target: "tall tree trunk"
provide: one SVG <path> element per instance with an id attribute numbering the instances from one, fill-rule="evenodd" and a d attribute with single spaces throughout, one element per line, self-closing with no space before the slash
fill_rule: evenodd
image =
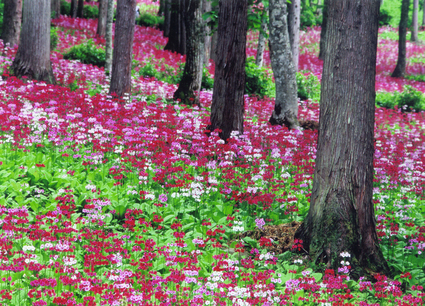
<path id="1" fill-rule="evenodd" d="M 185 23 L 186 13 L 186 4 L 185 0 L 180 0 L 179 18 L 180 32 L 179 31 L 180 39 L 179 37 L 180 45 L 180 49 L 178 53 L 185 55 L 186 53 L 186 27 Z"/>
<path id="2" fill-rule="evenodd" d="M 134 37 L 135 19 L 136 0 L 120 0 L 117 4 L 117 14 L 115 26 L 115 34 L 113 54 L 111 83 L 109 93 L 111 94 L 115 93 L 118 97 L 122 97 L 126 94 L 130 94 L 131 90 L 131 73 L 133 41 Z"/>
<path id="3" fill-rule="evenodd" d="M 77 16 L 79 18 L 83 18 L 84 6 L 84 0 L 78 0 Z"/>
<path id="4" fill-rule="evenodd" d="M 232 1 L 224 0 L 220 0 L 219 5 L 217 53 L 218 58 L 216 63 L 212 103 L 211 110 L 211 124 L 207 129 L 213 131 L 221 128 L 220 139 L 227 140 L 233 131 L 237 131 L 243 135 L 245 76 L 246 44 L 247 20 L 247 0 L 236 0 Z"/>
<path id="5" fill-rule="evenodd" d="M 391 76 L 394 77 L 403 77 L 405 73 L 406 67 L 406 44 L 407 28 L 409 8 L 410 0 L 402 0 L 401 11 L 401 17 L 399 27 L 399 33 L 398 54 L 398 58 L 396 67 Z"/>
<path id="6" fill-rule="evenodd" d="M 418 17 L 419 5 L 419 1 L 417 0 L 413 0 L 413 4 L 412 21 L 412 28 L 411 41 L 413 42 L 417 42 L 419 41 L 418 36 Z"/>
<path id="7" fill-rule="evenodd" d="M 55 19 L 60 17 L 60 0 L 51 0 L 51 6 L 52 18 Z"/>
<path id="8" fill-rule="evenodd" d="M 185 44 L 186 44 L 185 36 L 184 15 L 184 0 L 171 0 L 171 7 L 170 28 L 170 32 L 168 38 L 169 38 L 164 50 L 168 50 L 174 52 L 180 53 L 181 54 L 185 54 L 186 48 Z"/>
<path id="9" fill-rule="evenodd" d="M 76 18 L 77 16 L 77 11 L 78 5 L 77 1 L 79 0 L 71 0 L 71 6 L 70 13 L 72 18 Z"/>
<path id="10" fill-rule="evenodd" d="M 297 119 L 298 113 L 296 72 L 292 58 L 292 54 L 289 39 L 286 15 L 286 8 L 287 10 L 286 0 L 269 0 L 269 30 L 270 34 L 269 39 L 271 64 L 275 80 L 276 94 L 274 111 L 270 119 L 271 125 L 286 125 L 289 129 L 298 128 L 299 125 Z"/>
<path id="11" fill-rule="evenodd" d="M 171 0 L 164 0 L 164 30 L 163 28 L 164 33 L 164 37 L 169 37 L 170 32 L 170 28 L 171 10 Z"/>
<path id="12" fill-rule="evenodd" d="M 204 36 L 204 58 L 203 60 L 204 64 L 208 64 L 210 58 L 211 46 L 211 30 L 207 23 L 208 23 L 209 19 L 208 19 L 204 21 L 204 29 L 203 31 L 205 35 Z M 211 10 L 211 1 L 207 0 L 203 0 L 203 8 L 202 13 L 210 12 Z"/>
<path id="13" fill-rule="evenodd" d="M 329 0 L 324 0 L 323 4 L 322 17 L 322 21 L 320 37 L 320 44 L 319 59 L 323 60 L 325 55 L 326 49 L 326 35 L 327 29 L 328 9 L 328 4 Z"/>
<path id="14" fill-rule="evenodd" d="M 425 24 L 425 1 L 422 7 L 423 11 L 423 14 L 422 25 L 424 28 Z"/>
<path id="15" fill-rule="evenodd" d="M 107 9 L 107 1 L 109 0 L 99 0 L 99 15 L 98 19 L 97 32 L 96 34 L 103 37 L 104 35 L 105 37 L 106 29 Z"/>
<path id="16" fill-rule="evenodd" d="M 264 55 L 265 45 L 265 36 L 267 32 L 267 22 L 266 18 L 267 14 L 267 10 L 265 9 L 264 8 L 262 15 L 262 17 L 261 28 L 259 32 L 259 36 L 257 48 L 256 61 L 256 65 L 262 68 Z"/>
<path id="17" fill-rule="evenodd" d="M 160 16 L 162 16 L 165 10 L 165 4 L 166 0 L 159 0 L 159 7 L 157 15 Z"/>
<path id="18" fill-rule="evenodd" d="M 373 173 L 375 93 L 376 58 L 378 29 L 379 0 L 329 0 L 327 48 L 323 69 L 318 142 L 310 208 L 305 221 L 296 234 L 296 238 L 302 238 L 304 246 L 314 263 L 323 262 L 336 271 L 340 266 L 341 260 L 349 261 L 352 268 L 350 275 L 358 280 L 364 268 L 386 273 L 390 271 L 378 245 L 373 201 Z M 342 252 L 348 252 L 352 258 L 341 257 Z"/>
<path id="19" fill-rule="evenodd" d="M 186 5 L 187 9 L 185 22 L 187 31 L 187 52 L 185 65 L 183 75 L 178 88 L 174 94 L 174 100 L 180 99 L 180 103 L 188 105 L 199 105 L 199 92 L 201 88 L 203 63 L 204 56 L 203 47 L 205 34 L 204 33 L 204 22 L 202 16 L 203 0 L 186 0 Z"/>
<path id="20" fill-rule="evenodd" d="M 22 7 L 22 0 L 4 0 L 3 23 L 3 29 L 1 38 L 2 38 L 5 45 L 8 44 L 12 47 L 18 43 L 21 29 Z"/>
<path id="21" fill-rule="evenodd" d="M 106 0 L 107 2 L 107 19 L 106 23 L 105 40 L 105 71 L 106 75 L 110 75 L 110 74 L 112 67 L 112 32 L 114 13 L 114 1 L 112 0 Z"/>
<path id="22" fill-rule="evenodd" d="M 16 76 L 21 77 L 25 76 L 29 78 L 52 84 L 55 83 L 50 57 L 50 23 L 51 19 L 50 12 L 51 0 L 25 0 L 23 12 L 23 23 L 20 35 L 20 42 L 16 56 L 9 70 Z"/>
<path id="23" fill-rule="evenodd" d="M 210 58 L 212 60 L 216 63 L 217 61 L 217 47 L 218 35 L 218 31 L 215 31 L 211 37 Z"/>
<path id="24" fill-rule="evenodd" d="M 301 5 L 300 0 L 292 0 L 291 3 L 288 3 L 288 33 L 289 35 L 292 54 L 292 57 L 294 64 L 295 71 L 298 71 L 299 51 L 300 29 L 300 23 Z"/>

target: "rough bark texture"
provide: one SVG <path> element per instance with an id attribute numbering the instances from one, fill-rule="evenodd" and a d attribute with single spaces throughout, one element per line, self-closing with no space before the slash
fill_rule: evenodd
<path id="1" fill-rule="evenodd" d="M 169 38 L 164 50 L 168 50 L 174 52 L 182 54 L 186 54 L 186 37 L 184 21 L 185 17 L 185 0 L 171 0 L 171 9 L 170 26 L 170 30 L 168 38 Z"/>
<path id="2" fill-rule="evenodd" d="M 77 16 L 79 18 L 83 18 L 84 4 L 84 0 L 78 0 Z"/>
<path id="3" fill-rule="evenodd" d="M 247 0 L 220 0 L 219 5 L 217 53 L 218 58 L 216 63 L 212 103 L 211 110 L 211 124 L 207 129 L 211 131 L 218 129 L 222 130 L 219 134 L 223 140 L 227 140 L 230 136 L 232 131 L 238 131 L 241 135 L 243 131 L 245 76 L 246 42 L 247 22 Z"/>
<path id="4" fill-rule="evenodd" d="M 419 1 L 417 0 L 413 0 L 413 4 L 412 21 L 412 28 L 411 41 L 413 42 L 417 42 L 419 41 L 418 34 L 418 19 Z"/>
<path id="5" fill-rule="evenodd" d="M 313 261 L 327 263 L 329 268 L 337 269 L 340 265 L 342 251 L 350 253 L 351 276 L 357 279 L 363 272 L 363 268 L 388 273 L 389 269 L 379 248 L 376 228 L 374 208 L 372 200 L 373 192 L 374 119 L 375 101 L 375 81 L 379 4 L 379 0 L 329 0 L 327 47 L 323 69 L 317 154 L 310 208 L 305 221 L 295 236 L 303 239 L 304 247 L 309 253 Z"/>
<path id="6" fill-rule="evenodd" d="M 120 0 L 117 4 L 117 14 L 115 26 L 115 34 L 113 55 L 111 85 L 110 83 L 110 94 L 114 93 L 119 97 L 123 97 L 125 93 L 130 95 L 131 89 L 131 72 L 133 41 L 134 37 L 135 19 L 136 0 Z"/>
<path id="7" fill-rule="evenodd" d="M 262 18 L 261 29 L 259 32 L 259 36 L 257 48 L 256 61 L 256 65 L 262 68 L 264 55 L 265 45 L 265 35 L 267 31 L 267 23 L 266 21 L 267 11 L 268 10 L 264 9 L 262 14 Z"/>
<path id="8" fill-rule="evenodd" d="M 77 16 L 78 0 L 71 0 L 71 6 L 70 13 L 72 18 L 76 18 Z"/>
<path id="9" fill-rule="evenodd" d="M 187 31 L 187 52 L 185 65 L 182 78 L 178 88 L 174 94 L 174 100 L 180 99 L 180 103 L 188 105 L 199 105 L 199 92 L 201 88 L 203 63 L 204 56 L 203 47 L 205 35 L 204 34 L 204 22 L 202 16 L 202 9 L 203 5 L 202 0 L 186 0 L 186 5 L 187 9 L 185 22 Z"/>
<path id="10" fill-rule="evenodd" d="M 396 67 L 391 76 L 394 77 L 403 77 L 405 73 L 406 67 L 406 40 L 407 32 L 408 16 L 410 0 L 402 0 L 401 13 L 401 17 L 399 27 L 399 35 L 398 54 L 398 58 Z"/>
<path id="11" fill-rule="evenodd" d="M 322 21 L 320 37 L 320 44 L 319 59 L 323 60 L 325 55 L 326 41 L 327 24 L 328 14 L 328 4 L 329 0 L 324 0 L 323 4 L 322 17 Z"/>
<path id="12" fill-rule="evenodd" d="M 60 17 L 60 0 L 51 0 L 51 8 L 52 18 L 55 19 Z"/>
<path id="13" fill-rule="evenodd" d="M 105 36 L 106 32 L 106 28 L 107 12 L 107 4 L 108 0 L 99 0 L 99 15 L 97 28 L 97 32 L 96 34 L 100 36 Z"/>
<path id="14" fill-rule="evenodd" d="M 204 61 L 203 59 L 204 64 L 208 64 L 210 58 L 211 46 L 211 31 L 210 27 L 207 24 L 209 20 L 210 19 L 208 19 L 204 21 L 204 30 L 203 28 L 204 34 Z M 211 1 L 207 0 L 203 0 L 203 5 L 202 14 L 206 13 L 211 11 Z"/>
<path id="15" fill-rule="evenodd" d="M 300 23 L 301 5 L 300 0 L 292 0 L 291 3 L 288 3 L 288 31 L 290 42 L 295 71 L 298 71 L 299 51 L 300 29 Z"/>
<path id="16" fill-rule="evenodd" d="M 111 71 L 112 67 L 112 32 L 114 9 L 113 0 L 106 0 L 107 2 L 107 17 L 105 35 L 105 71 L 107 75 L 109 75 Z"/>
<path id="17" fill-rule="evenodd" d="M 164 0 L 164 30 L 163 28 L 164 33 L 164 37 L 169 37 L 170 29 L 171 10 L 171 5 L 170 0 Z"/>
<path id="18" fill-rule="evenodd" d="M 211 48 L 210 55 L 210 59 L 214 61 L 215 62 L 217 62 L 217 49 L 218 33 L 219 32 L 215 31 L 212 36 L 211 39 L 211 45 L 210 50 Z"/>
<path id="19" fill-rule="evenodd" d="M 17 77 L 26 77 L 52 84 L 54 84 L 55 80 L 50 59 L 50 7 L 51 5 L 50 0 L 25 0 L 23 12 L 23 23 L 20 35 L 20 42 L 16 56 L 9 70 Z"/>
<path id="20" fill-rule="evenodd" d="M 3 23 L 3 29 L 1 38 L 2 38 L 5 45 L 8 44 L 12 47 L 19 43 L 19 37 L 21 29 L 22 7 L 22 0 L 4 0 Z"/>
<path id="21" fill-rule="evenodd" d="M 292 54 L 289 39 L 286 14 L 286 0 L 269 0 L 269 30 L 270 34 L 269 36 L 271 64 L 275 80 L 276 94 L 274 111 L 270 119 L 271 125 L 284 125 L 291 129 L 299 126 L 297 118 L 298 114 L 296 72 L 292 58 Z"/>

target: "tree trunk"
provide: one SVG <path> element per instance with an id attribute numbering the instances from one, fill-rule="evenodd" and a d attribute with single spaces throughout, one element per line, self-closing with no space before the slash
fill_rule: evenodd
<path id="1" fill-rule="evenodd" d="M 425 1 L 422 7 L 423 11 L 423 16 L 422 25 L 424 28 L 425 24 Z"/>
<path id="2" fill-rule="evenodd" d="M 77 1 L 79 0 L 71 0 L 71 6 L 70 13 L 72 18 L 76 18 L 77 16 L 77 10 L 78 6 Z"/>
<path id="3" fill-rule="evenodd" d="M 259 32 L 259 36 L 257 48 L 256 61 L 256 65 L 262 68 L 264 55 L 265 45 L 265 36 L 267 32 L 267 22 L 266 18 L 267 14 L 267 10 L 265 9 L 264 8 L 262 15 L 262 19 L 261 28 Z"/>
<path id="4" fill-rule="evenodd" d="M 165 2 L 168 0 L 159 0 L 159 7 L 157 15 L 160 16 L 162 16 L 164 14 L 165 8 Z"/>
<path id="5" fill-rule="evenodd" d="M 401 11 L 401 17 L 399 27 L 399 33 L 398 54 L 398 58 L 396 67 L 391 76 L 394 77 L 403 77 L 405 73 L 406 67 L 406 44 L 407 28 L 409 8 L 410 0 L 402 0 Z"/>
<path id="6" fill-rule="evenodd" d="M 375 102 L 375 82 L 379 5 L 379 0 L 329 0 L 327 48 L 323 69 L 318 142 L 311 200 L 309 212 L 303 224 L 297 232 L 295 237 L 303 239 L 303 245 L 315 263 L 323 262 L 336 271 L 340 266 L 341 260 L 349 261 L 351 268 L 350 275 L 357 280 L 363 272 L 363 268 L 388 273 L 389 269 L 379 247 L 375 221 L 374 206 L 372 201 L 373 191 L 374 120 Z M 342 252 L 348 252 L 352 258 L 341 257 Z"/>
<path id="7" fill-rule="evenodd" d="M 55 83 L 50 57 L 50 9 L 51 5 L 50 0 L 25 0 L 23 12 L 23 23 L 20 35 L 20 42 L 16 56 L 9 70 L 19 78 L 24 76 L 33 79 L 46 82 L 51 84 Z"/>
<path id="8" fill-rule="evenodd" d="M 112 30 L 114 14 L 114 1 L 112 0 L 106 0 L 107 8 L 107 17 L 105 35 L 105 71 L 106 75 L 110 75 L 111 70 L 112 66 Z"/>
<path id="9" fill-rule="evenodd" d="M 60 0 L 51 0 L 51 6 L 52 18 L 55 19 L 59 18 L 60 16 Z"/>
<path id="10" fill-rule="evenodd" d="M 113 55 L 111 85 L 110 83 L 110 94 L 115 93 L 118 97 L 122 97 L 126 94 L 130 94 L 131 90 L 131 75 L 132 55 L 132 51 L 135 23 L 135 18 L 136 0 L 120 0 L 117 4 L 117 14 L 115 26 L 115 34 Z"/>
<path id="11" fill-rule="evenodd" d="M 217 49 L 218 33 L 216 30 L 211 37 L 210 58 L 212 60 L 216 63 L 217 61 Z"/>
<path id="12" fill-rule="evenodd" d="M 2 38 L 5 45 L 8 44 L 12 47 L 18 43 L 21 29 L 22 7 L 22 0 L 4 0 L 3 23 L 3 30 L 1 38 Z"/>
<path id="13" fill-rule="evenodd" d="M 271 125 L 285 125 L 290 129 L 299 127 L 297 118 L 298 114 L 296 72 L 292 58 L 292 54 L 289 39 L 286 14 L 286 0 L 269 0 L 269 30 L 270 34 L 269 39 L 271 64 L 275 80 L 276 94 L 274 111 L 270 119 Z"/>
<path id="14" fill-rule="evenodd" d="M 288 3 L 288 32 L 290 40 L 291 47 L 292 57 L 294 64 L 295 71 L 298 71 L 299 51 L 300 29 L 300 21 L 301 5 L 300 0 L 292 0 L 291 3 Z"/>
<path id="15" fill-rule="evenodd" d="M 319 59 L 323 60 L 325 55 L 326 49 L 326 35 L 327 29 L 328 9 L 328 4 L 329 0 L 324 0 L 323 4 L 322 17 L 322 21 L 320 37 L 320 44 Z"/>
<path id="16" fill-rule="evenodd" d="M 411 41 L 413 42 L 417 42 L 419 41 L 418 36 L 418 19 L 419 1 L 417 0 L 413 0 L 413 4 L 412 21 L 412 28 Z"/>
<path id="17" fill-rule="evenodd" d="M 208 64 L 210 58 L 211 46 L 211 30 L 207 23 L 209 22 L 209 17 L 208 19 L 204 21 L 204 48 L 204 57 L 203 62 L 204 64 Z M 211 11 L 211 1 L 205 0 L 203 2 L 203 14 Z"/>
<path id="18" fill-rule="evenodd" d="M 168 50 L 174 52 L 180 53 L 181 54 L 185 54 L 186 49 L 186 45 L 184 19 L 184 0 L 171 0 L 171 8 L 170 27 L 169 38 L 164 50 Z"/>
<path id="19" fill-rule="evenodd" d="M 106 29 L 107 9 L 107 1 L 109 0 L 99 0 L 99 15 L 98 19 L 97 32 L 96 34 L 103 37 L 104 35 L 105 37 Z"/>
<path id="20" fill-rule="evenodd" d="M 186 5 L 187 9 L 185 22 L 188 36 L 187 37 L 187 52 L 185 65 L 183 75 L 178 88 L 174 94 L 174 100 L 180 99 L 180 103 L 188 105 L 199 105 L 199 92 L 201 88 L 203 63 L 204 56 L 203 47 L 205 34 L 204 33 L 204 22 L 202 16 L 203 0 L 186 0 Z"/>
<path id="21" fill-rule="evenodd" d="M 164 6 L 164 30 L 163 28 L 164 33 L 164 37 L 169 37 L 170 32 L 170 28 L 171 10 L 171 5 L 170 1 L 172 0 L 163 0 L 165 1 Z"/>
<path id="22" fill-rule="evenodd" d="M 84 0 L 78 0 L 78 4 L 77 15 L 78 18 L 83 18 L 84 6 Z"/>
<path id="23" fill-rule="evenodd" d="M 218 34 L 217 45 L 217 60 L 215 68 L 215 72 L 213 94 L 211 110 L 211 124 L 207 129 L 213 131 L 221 128 L 220 139 L 227 140 L 233 131 L 237 131 L 243 135 L 245 76 L 246 44 L 247 20 L 247 0 L 236 0 L 232 1 L 224 0 L 219 0 Z"/>

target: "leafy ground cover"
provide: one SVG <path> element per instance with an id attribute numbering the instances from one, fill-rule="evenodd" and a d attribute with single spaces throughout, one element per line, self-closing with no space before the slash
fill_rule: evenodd
<path id="1" fill-rule="evenodd" d="M 7 70 L 17 50 L 8 48 L 0 58 L 3 76 L 0 82 L 0 222 L 1 226 L 0 305 L 422 305 L 425 301 L 423 285 L 425 281 L 425 153 L 424 113 L 376 108 L 374 198 L 378 231 L 385 257 L 396 273 L 391 279 L 383 275 L 357 281 L 350 279 L 350 254 L 341 253 L 341 268 L 335 271 L 321 267 L 307 268 L 302 241 L 286 241 L 287 249 L 276 251 L 285 224 L 296 225 L 307 214 L 313 174 L 317 135 L 315 131 L 296 132 L 267 124 L 273 105 L 273 99 L 245 96 L 245 133 L 233 136 L 228 144 L 223 143 L 215 133 L 207 137 L 204 132 L 208 124 L 212 93 L 208 90 L 200 93 L 201 107 L 189 108 L 168 101 L 177 87 L 148 77 L 141 77 L 139 71 L 148 60 L 157 70 L 178 68 L 185 56 L 161 50 L 166 41 L 159 30 L 137 27 L 135 33 L 134 95 L 128 98 L 124 106 L 107 94 L 108 84 L 103 68 L 63 59 L 63 54 L 73 46 L 92 38 L 95 44 L 103 44 L 102 39 L 94 37 L 96 21 L 63 17 L 57 21 L 59 42 L 52 56 L 53 66 L 59 85 L 55 86 L 8 77 Z M 377 90 L 401 92 L 406 84 L 424 93 L 424 83 L 411 80 L 389 78 L 389 74 L 395 66 L 396 48 L 392 41 L 380 40 L 377 70 Z M 321 63 L 317 58 L 318 28 L 302 33 L 303 51 L 300 58 L 300 69 L 321 77 Z M 318 121 L 318 103 L 300 100 L 300 119 Z M 247 54 L 255 56 L 255 35 L 250 33 Z M 422 52 L 422 47 L 408 44 L 408 55 Z M 415 73 L 422 65 L 409 63 L 408 72 Z M 214 74 L 214 66 L 211 62 L 207 68 Z"/>

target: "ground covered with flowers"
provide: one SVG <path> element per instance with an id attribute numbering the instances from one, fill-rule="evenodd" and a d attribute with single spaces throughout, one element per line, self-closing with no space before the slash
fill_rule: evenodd
<path id="1" fill-rule="evenodd" d="M 58 47 L 51 55 L 58 86 L 8 77 L 7 69 L 16 53 L 16 48 L 7 48 L 0 58 L 0 65 L 3 75 L 0 81 L 0 305 L 423 305 L 425 276 L 425 114 L 376 108 L 374 198 L 378 231 L 385 257 L 396 273 L 394 279 L 378 274 L 372 279 L 350 280 L 350 253 L 341 253 L 341 268 L 335 271 L 320 266 L 307 267 L 301 241 L 289 241 L 290 250 L 278 253 L 272 251 L 279 240 L 261 233 L 302 221 L 308 211 L 317 139 L 317 131 L 291 131 L 268 123 L 274 100 L 245 96 L 245 131 L 243 135 L 234 134 L 226 144 L 216 134 L 206 137 L 212 94 L 207 91 L 200 92 L 201 107 L 190 108 L 170 101 L 176 86 L 141 76 L 136 72 L 147 62 L 154 63 L 157 69 L 172 69 L 184 61 L 184 56 L 161 50 L 167 41 L 158 30 L 136 26 L 135 32 L 133 93 L 123 104 L 107 95 L 108 83 L 102 68 L 63 59 L 62 54 L 73 45 L 93 38 L 95 43 L 102 44 L 104 40 L 95 37 L 96 21 L 63 17 L 55 21 L 60 39 Z M 425 93 L 424 83 L 389 77 L 396 60 L 396 40 L 380 39 L 377 70 L 377 90 L 400 91 L 406 83 Z M 317 59 L 319 29 L 310 29 L 302 33 L 300 70 L 320 76 L 322 62 Z M 408 74 L 421 74 L 425 47 L 408 43 Z M 318 120 L 319 105 L 311 101 L 300 101 L 300 119 Z M 247 54 L 255 56 L 255 35 L 250 33 Z M 260 232 L 256 239 L 246 231 Z M 380 29 L 382 35 L 395 29 Z M 209 69 L 214 73 L 214 65 L 210 62 Z"/>

